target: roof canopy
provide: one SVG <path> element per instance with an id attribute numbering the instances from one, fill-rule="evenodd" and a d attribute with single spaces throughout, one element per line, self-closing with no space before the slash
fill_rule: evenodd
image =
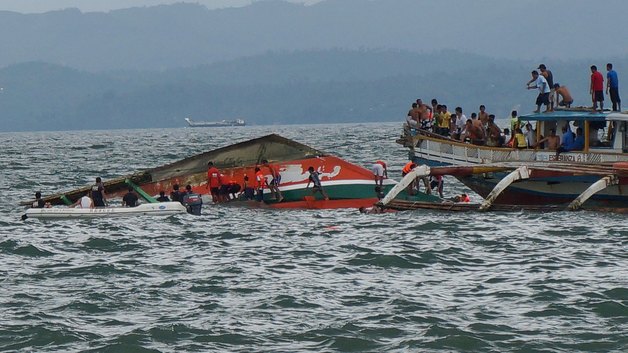
<path id="1" fill-rule="evenodd" d="M 603 112 L 598 112 L 590 110 L 556 110 L 551 112 L 530 114 L 520 116 L 520 120 L 531 121 L 555 121 L 559 120 L 580 121 L 586 120 L 591 121 L 628 121 L 628 113 L 611 112 L 607 111 Z"/>

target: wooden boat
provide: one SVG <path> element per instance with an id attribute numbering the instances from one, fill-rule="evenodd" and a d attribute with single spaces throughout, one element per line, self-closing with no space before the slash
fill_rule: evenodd
<path id="1" fill-rule="evenodd" d="M 189 127 L 226 127 L 245 126 L 246 124 L 243 119 L 230 120 L 212 121 L 194 121 L 189 118 L 184 118 Z"/>
<path id="2" fill-rule="evenodd" d="M 164 216 L 185 213 L 186 209 L 180 202 L 164 202 L 162 203 L 152 203 L 142 204 L 136 207 L 111 207 L 89 208 L 74 208 L 62 207 L 40 208 L 31 208 L 27 209 L 25 214 L 22 219 L 30 218 L 43 219 L 78 218 L 102 218 L 132 216 Z"/>
<path id="3" fill-rule="evenodd" d="M 269 190 L 264 190 L 264 203 L 273 208 L 301 208 L 316 209 L 369 207 L 378 201 L 372 171 L 297 142 L 273 134 L 199 154 L 167 165 L 141 171 L 112 180 L 105 181 L 105 188 L 108 195 L 121 196 L 126 192 L 129 183 L 137 185 L 149 195 L 156 195 L 161 191 L 170 192 L 175 183 L 183 187 L 189 183 L 197 194 L 208 194 L 206 180 L 207 164 L 210 160 L 228 178 L 242 185 L 246 174 L 253 183 L 255 173 L 254 169 L 265 159 L 277 167 L 281 175 L 281 183 L 280 187 L 284 200 L 279 203 L 273 200 Z M 45 197 L 44 200 L 54 205 L 67 204 L 76 200 L 91 188 L 87 186 L 82 188 Z M 311 188 L 306 190 L 309 174 L 307 170 L 311 166 L 319 172 L 322 185 L 330 199 L 324 201 L 320 195 L 312 196 Z M 385 179 L 382 192 L 386 192 L 397 183 L 393 180 Z M 34 200 L 27 200 L 21 203 L 29 206 Z M 265 175 L 270 180 L 271 174 Z"/>
<path id="4" fill-rule="evenodd" d="M 567 205 L 604 176 L 617 175 L 616 170 L 628 169 L 628 113 L 595 112 L 588 110 L 561 110 L 553 112 L 521 116 L 520 121 L 537 122 L 537 141 L 541 134 L 547 136 L 550 130 L 570 121 L 583 128 L 586 137 L 584 150 L 561 153 L 558 157 L 556 151 L 536 149 L 520 149 L 480 146 L 456 141 L 425 131 L 417 130 L 415 134 L 406 134 L 397 142 L 410 148 L 410 156 L 416 163 L 431 166 L 444 166 L 479 165 L 504 162 L 530 166 L 544 164 L 544 168 L 536 168 L 531 177 L 517 182 L 509 186 L 508 192 L 502 193 L 494 202 L 498 204 L 531 205 Z M 613 184 L 594 194 L 587 202 L 596 207 L 603 208 L 626 207 L 628 203 L 628 177 L 621 174 Z M 491 171 L 491 172 L 462 175 L 455 175 L 461 182 L 481 196 L 486 198 L 500 181 L 508 175 L 509 171 Z"/>
<path id="5" fill-rule="evenodd" d="M 583 169 L 580 165 L 566 164 L 552 164 L 545 162 L 506 162 L 500 163 L 477 165 L 467 165 L 440 167 L 429 167 L 424 164 L 409 173 L 376 205 L 383 208 L 398 210 L 424 209 L 454 211 L 517 211 L 524 210 L 541 212 L 552 211 L 574 211 L 582 209 L 607 212 L 628 213 L 628 204 L 612 207 L 603 207 L 596 203 L 586 203 L 590 198 L 610 187 L 616 186 L 621 178 L 628 178 L 628 166 L 621 165 L 588 167 Z M 421 177 L 451 175 L 457 177 L 462 177 L 488 173 L 503 173 L 508 172 L 487 195 L 481 204 L 462 203 L 445 200 L 426 202 L 422 200 L 416 201 L 398 199 L 397 194 L 414 180 Z M 502 193 L 510 192 L 511 184 L 535 178 L 548 172 L 558 173 L 575 176 L 596 176 L 600 178 L 567 204 L 536 204 L 516 203 L 510 204 L 496 203 Z"/>

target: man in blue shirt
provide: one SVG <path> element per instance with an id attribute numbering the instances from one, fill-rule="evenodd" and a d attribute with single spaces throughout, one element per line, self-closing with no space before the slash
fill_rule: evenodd
<path id="1" fill-rule="evenodd" d="M 619 96 L 618 87 L 619 86 L 618 81 L 618 76 L 611 63 L 608 63 L 606 67 L 607 69 L 607 81 L 606 94 L 610 96 L 612 104 L 613 111 L 621 111 L 620 105 L 621 101 Z"/>
<path id="2" fill-rule="evenodd" d="M 576 131 L 576 138 L 572 142 L 568 144 L 564 144 L 557 150 L 556 155 L 557 156 L 562 152 L 576 151 L 580 151 L 584 149 L 585 141 L 583 135 L 583 131 L 581 127 L 578 127 Z"/>

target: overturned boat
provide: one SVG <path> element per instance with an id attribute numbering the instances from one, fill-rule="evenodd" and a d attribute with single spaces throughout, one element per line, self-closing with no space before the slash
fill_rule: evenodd
<path id="1" fill-rule="evenodd" d="M 162 191 L 169 193 L 175 184 L 182 186 L 191 185 L 194 192 L 205 195 L 209 192 L 207 182 L 207 164 L 210 160 L 227 178 L 243 186 L 246 175 L 253 181 L 255 174 L 255 167 L 260 165 L 262 160 L 267 160 L 276 167 L 281 175 L 281 183 L 279 188 L 283 196 L 283 201 L 279 202 L 273 199 L 270 190 L 264 189 L 263 206 L 275 208 L 297 208 L 314 209 L 355 208 L 371 206 L 378 201 L 373 175 L 371 171 L 337 157 L 275 134 L 238 143 L 206 152 L 166 165 L 141 171 L 104 182 L 107 197 L 120 197 L 126 192 L 129 185 L 136 185 L 138 193 L 145 199 Z M 85 187 L 49 196 L 43 199 L 53 205 L 70 204 L 85 194 L 91 187 Z M 323 187 L 329 198 L 325 201 L 320 195 L 312 196 L 312 189 L 306 188 L 309 180 L 308 167 L 313 167 L 318 173 Z M 396 182 L 385 178 L 382 193 L 386 192 L 394 186 Z M 34 200 L 27 200 L 21 203 L 29 206 Z M 251 201 L 240 203 L 244 205 L 256 205 Z M 238 201 L 231 201 L 230 204 L 238 204 Z M 269 173 L 267 179 L 272 179 Z"/>

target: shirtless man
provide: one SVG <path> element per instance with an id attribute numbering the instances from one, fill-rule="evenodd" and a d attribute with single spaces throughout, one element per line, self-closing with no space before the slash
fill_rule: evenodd
<path id="1" fill-rule="evenodd" d="M 573 102 L 573 99 L 570 93 L 570 92 L 566 86 L 560 86 L 557 82 L 554 86 L 555 92 L 557 96 L 558 100 L 558 106 L 563 106 L 569 108 Z"/>
<path id="2" fill-rule="evenodd" d="M 407 115 L 407 122 L 410 127 L 416 129 L 420 128 L 420 118 L 419 111 L 417 103 L 412 103 L 412 107 L 409 111 Z"/>
<path id="3" fill-rule="evenodd" d="M 419 113 L 420 128 L 428 130 L 431 130 L 431 125 L 430 116 L 429 111 L 430 113 L 433 109 L 423 103 L 421 99 L 416 99 L 416 103 L 418 107 Z"/>
<path id="4" fill-rule="evenodd" d="M 486 129 L 488 126 L 489 119 L 489 115 L 485 110 L 485 105 L 480 105 L 479 110 L 478 118 L 481 122 L 483 127 Z"/>
<path id="5" fill-rule="evenodd" d="M 550 136 L 548 136 L 542 139 L 533 145 L 534 149 L 535 148 L 539 145 L 545 142 L 547 142 L 547 144 L 546 149 L 551 150 L 557 150 L 560 145 L 560 137 L 556 135 L 556 129 L 551 129 L 550 132 Z"/>

